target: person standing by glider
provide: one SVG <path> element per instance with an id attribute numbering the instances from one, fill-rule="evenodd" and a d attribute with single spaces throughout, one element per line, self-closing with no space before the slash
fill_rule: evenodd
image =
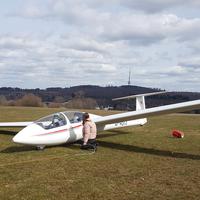
<path id="1" fill-rule="evenodd" d="M 91 120 L 89 115 L 88 113 L 84 113 L 83 118 L 83 143 L 81 147 L 81 149 L 92 149 L 96 150 L 97 142 L 96 144 L 96 139 L 97 131 L 96 124 Z"/>

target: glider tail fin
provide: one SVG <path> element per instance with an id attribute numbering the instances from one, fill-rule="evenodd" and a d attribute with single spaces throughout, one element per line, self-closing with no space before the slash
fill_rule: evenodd
<path id="1" fill-rule="evenodd" d="M 138 119 L 130 120 L 118 122 L 119 123 L 108 124 L 103 126 L 99 126 L 99 129 L 97 130 L 109 130 L 124 127 L 134 126 L 137 125 L 141 125 L 141 126 L 147 123 L 147 118 L 140 118 Z M 155 92 L 151 93 L 142 94 L 134 95 L 133 95 L 117 98 L 111 100 L 117 101 L 116 100 L 132 99 L 135 98 L 136 100 L 136 109 L 137 111 L 141 110 L 145 110 L 146 109 L 145 102 L 145 97 L 148 96 L 156 95 L 165 93 L 167 92 Z"/>
<path id="2" fill-rule="evenodd" d="M 143 96 L 140 96 L 136 97 L 136 110 L 144 110 L 146 108 L 145 101 L 145 97 Z"/>
<path id="3" fill-rule="evenodd" d="M 142 110 L 146 109 L 145 102 L 145 97 L 148 96 L 158 95 L 161 94 L 166 93 L 166 91 L 161 91 L 163 92 L 156 92 L 143 94 L 133 95 L 122 97 L 113 99 L 114 101 L 119 100 L 129 99 L 136 98 L 136 110 Z"/>

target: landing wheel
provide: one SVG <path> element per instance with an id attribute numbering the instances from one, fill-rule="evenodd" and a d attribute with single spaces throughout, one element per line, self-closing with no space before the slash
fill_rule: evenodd
<path id="1" fill-rule="evenodd" d="M 37 150 L 44 150 L 45 146 L 37 146 L 37 148 L 36 146 Z"/>

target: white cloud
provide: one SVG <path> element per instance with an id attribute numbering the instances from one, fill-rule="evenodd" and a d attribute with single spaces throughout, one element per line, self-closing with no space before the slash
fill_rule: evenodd
<path id="1" fill-rule="evenodd" d="M 198 77 L 200 81 L 200 56 L 197 57 L 193 57 L 186 59 L 184 59 L 180 61 L 179 60 L 179 64 L 186 68 L 187 68 L 188 72 L 194 72 L 199 73 L 199 76 Z"/>
<path id="2" fill-rule="evenodd" d="M 166 15 L 142 15 L 124 14 L 123 17 L 119 16 L 107 23 L 104 28 L 103 36 L 111 40 L 124 40 L 133 42 L 138 45 L 146 45 L 156 43 L 165 39 L 175 39 L 183 41 L 192 40 L 197 39 L 200 32 L 200 19 L 188 19 L 180 18 L 173 14 Z M 119 23 L 115 23 L 116 20 Z"/>
<path id="3" fill-rule="evenodd" d="M 29 39 L 27 38 L 26 40 L 26 36 L 24 37 L 8 36 L 7 36 L 3 35 L 5 36 L 0 36 L 0 48 L 8 49 L 12 49 L 19 48 L 17 49 L 23 48 L 21 49 L 27 48 L 31 48 L 35 46 L 36 45 L 34 41 L 27 40 Z"/>
<path id="4" fill-rule="evenodd" d="M 191 0 L 187 1 L 183 0 L 163 0 L 165 1 L 157 0 L 129 0 L 123 1 L 125 0 L 120 0 L 121 5 L 129 9 L 138 10 L 148 13 L 156 13 L 161 12 L 172 9 L 181 8 L 195 8 L 200 6 L 200 4 L 199 0 Z M 117 0 L 116 0 L 117 2 L 119 1 Z"/>
<path id="5" fill-rule="evenodd" d="M 48 5 L 45 10 L 40 8 L 36 5 L 26 8 L 22 16 L 26 16 L 27 10 L 35 10 L 35 17 L 45 20 L 59 20 L 63 22 L 65 27 L 68 27 L 67 31 L 79 30 L 78 36 L 90 38 L 90 42 L 95 42 L 94 38 L 100 40 L 106 39 L 108 41 L 115 41 L 119 40 L 130 41 L 137 45 L 145 45 L 157 43 L 167 38 L 175 38 L 183 41 L 196 39 L 200 33 L 200 18 L 195 18 L 189 19 L 172 14 L 155 14 L 135 13 L 129 10 L 122 10 L 118 12 L 109 12 L 105 10 L 100 10 L 95 7 L 91 7 L 91 2 L 76 1 L 60 0 L 55 1 L 47 1 Z M 128 4 L 135 5 L 150 7 L 149 5 L 159 5 L 157 6 L 166 8 L 166 4 L 173 5 L 180 5 L 181 0 L 179 1 L 175 1 L 169 0 L 164 2 L 152 0 L 148 3 L 143 1 L 136 0 L 134 1 L 127 1 L 118 5 Z M 81 39 L 79 39 L 80 45 L 78 46 L 90 46 Z M 34 17 L 34 12 L 29 11 L 26 17 Z M 97 49 L 101 49 L 100 45 L 98 45 Z"/>
<path id="6" fill-rule="evenodd" d="M 194 58 L 198 58 L 199 51 L 200 15 L 195 17 L 191 16 L 180 15 L 176 10 L 177 7 L 184 7 L 183 11 L 191 9 L 199 5 L 198 1 L 166 0 L 168 1 L 148 0 L 141 1 L 137 0 L 130 1 L 114 0 L 109 1 L 101 0 L 78 0 L 74 1 L 66 0 L 30 0 L 25 3 L 21 1 L 22 5 L 18 5 L 15 14 L 12 13 L 7 20 L 19 22 L 24 29 L 16 31 L 10 32 L 10 34 L 0 34 L 0 68 L 4 70 L 0 74 L 2 80 L 8 80 L 11 76 L 13 85 L 16 85 L 16 76 L 22 77 L 22 82 L 18 82 L 20 86 L 33 87 L 64 86 L 67 84 L 73 85 L 82 84 L 97 84 L 106 85 L 110 83 L 119 85 L 127 83 L 129 66 L 132 68 L 133 84 L 146 85 L 153 87 L 178 87 L 182 89 L 180 82 L 187 77 L 187 81 L 190 86 L 196 81 L 195 87 L 199 90 L 197 79 L 199 70 L 198 65 L 199 60 Z M 26 24 L 31 25 L 31 31 L 26 28 Z M 38 82 L 36 77 L 42 77 Z M 193 81 L 189 84 L 190 77 Z"/>
<path id="7" fill-rule="evenodd" d="M 103 54 L 96 52 L 96 45 L 98 46 L 96 42 L 92 43 L 94 45 L 94 49 L 90 43 L 89 50 L 87 50 L 81 46 L 81 48 L 73 49 L 70 46 L 71 44 L 64 46 L 62 45 L 67 41 L 62 38 L 58 38 L 56 42 L 54 41 L 52 42 L 48 37 L 46 40 L 34 39 L 30 37 L 17 39 L 17 46 L 15 38 L 5 36 L 7 37 L 1 37 L 0 41 L 8 41 L 0 43 L 0 55 L 2 62 L 0 67 L 6 66 L 6 70 L 1 73 L 1 77 L 13 77 L 19 75 L 21 79 L 27 80 L 27 78 L 33 78 L 32 80 L 34 83 L 34 76 L 39 77 L 44 81 L 50 79 L 47 84 L 53 84 L 57 76 L 57 82 L 62 81 L 58 84 L 61 85 L 67 79 L 71 79 L 72 84 L 75 84 L 75 79 L 78 77 L 83 79 L 82 82 L 85 82 L 84 76 L 86 77 L 93 73 L 94 74 L 100 73 L 106 75 L 116 70 L 115 67 L 108 60 L 104 59 Z M 22 41 L 30 41 L 30 44 L 25 42 Z M 88 43 L 86 41 L 86 48 Z M 85 76 L 80 75 L 84 73 Z M 97 78 L 95 76 L 94 80 Z M 12 81 L 16 80 L 12 79 Z"/>
<path id="8" fill-rule="evenodd" d="M 159 73 L 164 74 L 165 74 L 169 76 L 172 75 L 172 76 L 176 75 L 180 76 L 178 75 L 184 75 L 188 73 L 188 71 L 185 67 L 178 65 L 176 66 L 169 67 L 165 69 L 161 72 Z"/>
<path id="9" fill-rule="evenodd" d="M 129 10 L 136 12 L 141 11 L 148 14 L 159 13 L 165 11 L 169 11 L 170 8 L 176 9 L 177 7 L 184 8 L 196 9 L 196 8 L 200 7 L 200 3 L 199 0 L 192 0 L 188 1 L 182 0 L 167 0 L 163 1 L 157 0 L 114 0 L 84 0 L 86 1 L 78 0 L 73 1 L 69 0 L 43 0 L 43 3 L 39 0 L 28 0 L 23 7 L 23 13 L 18 9 L 17 14 L 25 17 L 51 17 L 55 16 L 60 17 L 69 22 L 70 20 L 74 23 L 81 20 L 86 21 L 92 22 L 98 21 L 108 17 L 110 12 L 117 13 L 121 10 L 125 10 L 125 11 Z M 66 17 L 65 19 L 62 17 Z M 101 15 L 98 14 L 101 13 Z M 98 17 L 101 16 L 101 18 Z"/>

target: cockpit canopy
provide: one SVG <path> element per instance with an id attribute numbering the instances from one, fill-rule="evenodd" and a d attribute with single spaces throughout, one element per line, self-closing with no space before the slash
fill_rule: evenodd
<path id="1" fill-rule="evenodd" d="M 75 123 L 82 122 L 83 118 L 83 113 L 81 112 L 71 111 L 67 111 L 62 113 L 67 117 L 70 122 L 71 123 Z"/>
<path id="2" fill-rule="evenodd" d="M 74 111 L 65 111 L 67 112 L 62 112 L 53 114 L 42 118 L 36 121 L 35 123 L 39 125 L 43 128 L 46 129 L 50 129 L 59 127 L 63 126 L 67 124 L 67 119 L 71 124 L 75 123 L 79 123 L 82 122 L 83 117 L 83 113 Z"/>

